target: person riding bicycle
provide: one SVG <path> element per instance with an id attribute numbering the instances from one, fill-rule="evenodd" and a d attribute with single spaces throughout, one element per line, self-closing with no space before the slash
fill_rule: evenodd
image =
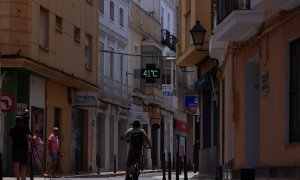
<path id="1" fill-rule="evenodd" d="M 126 172 L 126 176 L 125 180 L 126 180 L 130 179 L 130 175 L 132 168 L 133 165 L 136 159 L 140 159 L 142 151 L 143 145 L 146 143 L 151 149 L 151 143 L 144 129 L 140 128 L 140 121 L 136 120 L 132 123 L 132 128 L 130 128 L 126 131 L 125 136 L 125 138 L 126 142 L 130 144 L 130 148 L 129 149 L 127 163 Z"/>

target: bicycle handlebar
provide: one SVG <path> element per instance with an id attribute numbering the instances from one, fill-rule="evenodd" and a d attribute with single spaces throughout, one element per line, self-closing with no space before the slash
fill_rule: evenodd
<path id="1" fill-rule="evenodd" d="M 153 147 L 144 145 L 143 147 L 147 149 L 151 149 Z"/>

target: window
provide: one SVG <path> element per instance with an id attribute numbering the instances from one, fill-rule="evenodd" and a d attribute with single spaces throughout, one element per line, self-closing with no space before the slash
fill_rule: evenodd
<path id="1" fill-rule="evenodd" d="M 99 0 L 99 12 L 102 14 L 104 14 L 104 0 Z"/>
<path id="2" fill-rule="evenodd" d="M 300 85 L 299 81 L 300 63 L 299 64 L 300 58 L 300 38 L 298 38 L 290 43 L 290 53 L 289 74 L 289 142 L 291 143 L 300 142 L 300 120 L 299 116 L 300 110 L 300 100 L 299 102 L 300 96 Z"/>
<path id="3" fill-rule="evenodd" d="M 138 76 L 136 75 L 141 73 L 137 70 L 140 69 L 139 55 L 139 49 L 138 45 L 135 45 L 134 48 L 134 74 L 135 74 L 134 77 L 134 92 L 139 92 L 140 88 L 140 80 L 141 79 L 137 78 Z"/>
<path id="4" fill-rule="evenodd" d="M 164 28 L 164 24 L 163 26 L 164 20 L 164 8 L 162 6 L 161 11 L 161 24 L 162 30 Z"/>
<path id="5" fill-rule="evenodd" d="M 74 39 L 78 42 L 80 42 L 80 29 L 76 27 L 74 27 Z"/>
<path id="6" fill-rule="evenodd" d="M 170 14 L 168 12 L 167 19 L 167 28 L 170 32 Z"/>
<path id="7" fill-rule="evenodd" d="M 99 55 L 98 60 L 99 64 L 98 62 L 99 66 L 99 74 L 102 75 L 103 75 L 104 71 L 103 73 L 104 69 L 104 54 L 103 49 L 104 51 L 104 45 L 101 41 L 99 44 Z"/>
<path id="8" fill-rule="evenodd" d="M 162 84 L 169 84 L 173 83 L 171 81 L 171 61 L 165 60 L 167 61 L 163 61 L 162 64 L 163 70 L 162 68 L 161 76 L 162 80 Z"/>
<path id="9" fill-rule="evenodd" d="M 110 1 L 110 18 L 113 22 L 114 20 L 114 2 L 112 1 Z"/>
<path id="10" fill-rule="evenodd" d="M 191 10 L 191 0 L 187 0 L 185 1 L 186 3 L 186 12 L 192 11 Z"/>
<path id="11" fill-rule="evenodd" d="M 123 8 L 120 8 L 119 13 L 120 22 L 120 26 L 124 27 L 124 15 Z"/>
<path id="12" fill-rule="evenodd" d="M 113 76 L 114 70 L 114 49 L 112 48 L 110 48 L 110 59 L 109 57 L 110 61 L 110 66 L 109 64 L 110 68 L 108 69 L 110 69 L 109 73 L 109 77 L 112 79 L 115 77 Z"/>
<path id="13" fill-rule="evenodd" d="M 117 63 L 119 64 L 118 67 L 119 68 L 117 74 L 118 72 L 118 79 L 116 79 L 122 82 L 123 80 L 123 65 L 124 57 L 121 53 L 120 57 L 120 61 Z"/>
<path id="14" fill-rule="evenodd" d="M 90 35 L 86 34 L 85 45 L 85 67 L 91 69 L 92 67 L 92 37 Z"/>
<path id="15" fill-rule="evenodd" d="M 58 16 L 56 16 L 56 30 L 59 30 L 57 31 L 62 32 L 63 26 L 62 22 L 62 18 Z"/>
<path id="16" fill-rule="evenodd" d="M 45 9 L 41 7 L 40 10 L 40 26 L 39 43 L 40 47 L 48 48 L 49 44 L 49 14 L 48 10 Z"/>
<path id="17" fill-rule="evenodd" d="M 62 112 L 61 108 L 54 107 L 54 127 L 56 127 L 60 128 L 61 127 L 60 124 L 61 126 L 61 121 L 62 117 L 60 116 L 62 116 Z"/>
<path id="18" fill-rule="evenodd" d="M 139 54 L 138 50 L 138 46 L 136 45 L 135 44 L 134 51 L 134 56 L 135 54 L 134 59 L 134 69 L 138 69 L 139 67 L 139 58 L 138 54 Z"/>

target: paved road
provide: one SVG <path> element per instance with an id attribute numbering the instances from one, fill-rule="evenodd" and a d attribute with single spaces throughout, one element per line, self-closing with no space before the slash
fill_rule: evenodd
<path id="1" fill-rule="evenodd" d="M 150 179 L 162 180 L 162 176 L 163 177 L 161 172 L 159 173 L 142 173 L 139 178 L 139 180 L 152 180 Z M 99 179 L 106 180 L 113 180 L 111 179 L 118 180 L 124 180 L 125 176 L 115 176 L 117 177 L 101 178 Z M 196 174 L 191 172 L 189 173 L 188 174 L 188 179 L 192 179 L 192 177 L 193 177 L 198 174 Z M 176 176 L 175 172 L 173 172 L 172 175 L 171 179 L 174 180 Z M 184 179 L 184 177 L 183 173 L 182 173 L 179 178 L 180 179 Z M 166 173 L 166 179 L 168 179 L 168 175 Z"/>

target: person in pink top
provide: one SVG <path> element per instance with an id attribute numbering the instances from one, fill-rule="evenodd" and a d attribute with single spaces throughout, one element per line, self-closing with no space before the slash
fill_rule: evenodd
<path id="1" fill-rule="evenodd" d="M 51 173 L 51 177 L 56 178 L 56 167 L 58 156 L 58 154 L 60 154 L 59 146 L 58 133 L 58 128 L 56 127 L 54 127 L 53 131 L 48 138 L 48 144 L 47 142 L 48 147 L 49 155 L 51 159 L 51 163 L 48 167 L 45 173 L 44 172 L 44 176 L 48 176 L 48 173 Z"/>

